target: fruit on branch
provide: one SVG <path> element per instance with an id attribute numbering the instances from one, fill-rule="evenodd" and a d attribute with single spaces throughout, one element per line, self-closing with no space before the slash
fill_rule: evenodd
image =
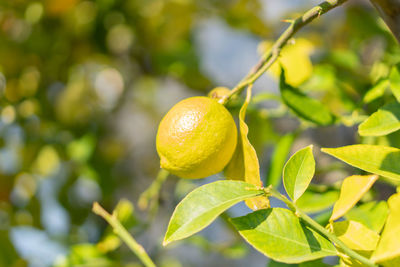
<path id="1" fill-rule="evenodd" d="M 237 129 L 233 118 L 227 109 L 215 99 L 207 97 L 192 97 L 181 101 L 171 108 L 162 120 L 159 126 L 156 141 L 157 151 L 160 157 L 160 164 L 162 168 L 180 177 L 193 179 L 206 177 L 217 173 L 223 170 L 230 160 L 235 150 L 237 139 Z"/>

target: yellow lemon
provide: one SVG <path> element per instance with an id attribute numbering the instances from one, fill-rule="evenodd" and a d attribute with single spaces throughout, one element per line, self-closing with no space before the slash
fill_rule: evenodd
<path id="1" fill-rule="evenodd" d="M 235 150 L 237 139 L 237 131 L 235 123 L 231 115 L 228 110 L 214 99 L 206 97 L 192 97 L 179 102 L 166 113 L 159 126 L 156 141 L 157 151 L 161 159 L 160 163 L 162 168 L 182 178 L 203 178 L 217 173 L 223 170 L 230 160 Z"/>

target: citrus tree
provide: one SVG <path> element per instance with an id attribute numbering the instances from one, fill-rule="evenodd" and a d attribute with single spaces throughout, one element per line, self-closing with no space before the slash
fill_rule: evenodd
<path id="1" fill-rule="evenodd" d="M 196 246 L 208 255 L 212 253 L 239 261 L 250 247 L 264 255 L 268 266 L 325 266 L 329 263 L 344 266 L 400 266 L 400 4 L 398 0 L 378 0 L 364 1 L 328 0 L 306 10 L 293 10 L 288 19 L 266 22 L 259 13 L 263 6 L 259 0 L 218 1 L 170 0 L 66 0 L 20 1 L 0 1 L 0 266 L 25 266 L 27 261 L 34 266 L 138 266 L 137 260 L 146 266 L 182 266 L 178 260 L 166 259 L 165 255 L 176 244 Z M 204 70 L 194 43 L 204 16 L 214 16 L 239 32 L 261 39 L 257 48 L 260 59 L 245 75 L 225 84 L 212 75 L 242 68 L 242 62 L 213 67 L 211 73 Z M 210 241 L 198 233 L 215 221 L 223 222 L 224 229 L 234 236 L 233 241 L 222 244 Z M 168 98 L 170 83 L 195 90 L 196 96 L 187 98 L 184 90 L 174 106 L 165 108 L 164 98 Z M 163 232 L 153 247 L 138 243 L 153 235 L 151 225 L 156 221 Z M 141 134 L 146 137 L 134 142 L 135 159 L 129 157 L 129 145 L 121 139 L 132 139 Z M 143 193 L 139 177 L 157 177 Z M 225 46 L 218 51 L 227 58 L 234 57 Z M 168 213 L 169 223 L 157 219 L 161 213 Z M 143 140 L 151 140 L 145 150 L 138 148 Z M 120 196 L 134 199 L 142 213 L 136 211 L 132 202 Z M 111 215 L 103 207 L 113 207 L 118 202 Z M 148 122 L 156 119 L 158 127 Z M 157 154 L 157 163 L 150 161 Z"/>
<path id="2" fill-rule="evenodd" d="M 399 266 L 400 259 L 400 149 L 396 147 L 400 125 L 400 65 L 392 59 L 386 70 L 374 79 L 372 86 L 359 102 L 354 102 L 348 114 L 332 111 L 330 100 L 321 101 L 307 92 L 308 88 L 323 86 L 325 75 L 304 84 L 303 68 L 308 68 L 300 58 L 307 52 L 301 51 L 304 41 L 293 39 L 296 32 L 315 19 L 347 1 L 333 0 L 321 3 L 294 20 L 287 20 L 289 26 L 274 43 L 264 42 L 262 48 L 264 52 L 258 64 L 233 89 L 219 87 L 210 92 L 208 97 L 189 98 L 175 105 L 165 116 L 159 126 L 157 137 L 157 150 L 161 159 L 160 179 L 165 179 L 169 172 L 182 178 L 204 178 L 223 171 L 222 179 L 196 188 L 182 199 L 173 212 L 164 238 L 163 245 L 192 236 L 206 227 L 233 205 L 243 201 L 254 211 L 239 217 L 229 218 L 230 223 L 246 242 L 272 260 L 285 264 L 299 264 L 308 263 L 312 266 L 323 265 L 321 259 L 328 256 L 339 256 L 341 266 Z M 339 125 L 358 126 L 359 143 L 338 147 L 323 147 L 320 151 L 356 168 L 354 174 L 341 181 L 341 186 L 311 185 L 316 172 L 315 149 L 312 144 L 298 150 L 286 160 L 293 142 L 297 135 L 309 128 Z M 257 111 L 256 103 L 269 99 L 277 100 L 282 108 L 298 118 L 301 122 L 297 130 L 280 138 L 275 148 L 266 181 L 262 181 L 257 154 L 247 135 L 253 130 L 246 123 L 246 113 L 249 106 Z M 252 98 L 253 83 L 269 69 L 279 78 L 280 95 L 260 94 Z M 399 2 L 374 1 L 394 35 L 399 40 L 399 12 L 392 12 Z M 376 201 L 365 196 L 377 180 L 398 188 L 387 200 Z M 326 209 L 333 204 L 333 210 L 324 214 L 325 218 L 312 218 L 307 214 Z M 238 115 L 238 134 L 229 110 L 240 109 Z M 286 208 L 270 206 L 270 198 L 275 198 L 284 203 Z M 147 266 L 154 266 L 151 260 L 146 257 Z M 278 191 L 281 183 L 285 192 Z M 245 90 L 245 98 L 239 98 Z M 362 205 L 356 204 L 364 198 Z M 97 205 L 94 212 L 100 212 Z"/>

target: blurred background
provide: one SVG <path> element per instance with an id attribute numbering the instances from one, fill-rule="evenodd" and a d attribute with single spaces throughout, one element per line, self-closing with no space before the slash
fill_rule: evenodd
<path id="1" fill-rule="evenodd" d="M 91 212 L 92 202 L 97 201 L 109 211 L 116 207 L 120 220 L 145 248 L 158 266 L 266 266 L 269 260 L 247 245 L 232 230 L 225 216 L 194 237 L 163 248 L 161 242 L 174 207 L 186 194 L 197 186 L 224 177 L 220 175 L 201 180 L 183 180 L 171 176 L 163 185 L 159 194 L 138 204 L 139 197 L 154 180 L 159 170 L 159 161 L 155 148 L 155 137 L 158 123 L 167 110 L 180 100 L 195 95 L 204 95 L 216 86 L 232 87 L 241 80 L 288 24 L 281 20 L 294 18 L 320 1 L 282 0 L 56 0 L 31 1 L 25 0 L 0 0 L 0 266 L 22 267 L 73 266 L 141 266 L 139 261 L 121 242 L 102 219 Z M 265 183 L 279 186 L 280 170 L 271 164 L 276 146 L 283 141 L 291 152 L 313 143 L 318 166 L 314 190 L 327 193 L 322 200 L 304 200 L 304 209 L 323 217 L 339 195 L 334 183 L 357 171 L 320 154 L 318 147 L 347 145 L 357 142 L 380 143 L 400 147 L 400 139 L 397 133 L 382 138 L 360 140 L 356 132 L 358 122 L 392 97 L 380 80 L 388 75 L 392 65 L 400 61 L 400 50 L 394 39 L 369 2 L 353 0 L 320 18 L 301 31 L 282 52 L 281 63 L 286 69 L 288 82 L 321 101 L 342 120 L 340 124 L 319 128 L 298 119 L 280 102 L 278 83 L 279 68 L 277 64 L 255 84 L 255 96 L 246 117 L 250 128 L 250 138 L 260 158 L 261 172 Z M 383 199 L 395 189 L 386 184 L 377 184 L 370 198 Z M 229 211 L 230 216 L 246 214 L 249 210 L 242 204 Z M 236 115 L 242 99 L 237 99 L 228 107 Z"/>

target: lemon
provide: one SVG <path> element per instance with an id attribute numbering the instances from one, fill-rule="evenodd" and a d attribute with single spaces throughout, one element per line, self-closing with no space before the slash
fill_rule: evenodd
<path id="1" fill-rule="evenodd" d="M 180 177 L 193 179 L 202 178 L 215 174 L 223 170 L 230 160 L 235 150 L 237 139 L 237 131 L 235 123 L 231 115 L 228 110 L 214 99 L 206 97 L 192 97 L 181 101 L 171 108 L 160 123 L 156 139 L 156 143 L 157 151 L 160 157 L 160 164 L 162 168 Z"/>

